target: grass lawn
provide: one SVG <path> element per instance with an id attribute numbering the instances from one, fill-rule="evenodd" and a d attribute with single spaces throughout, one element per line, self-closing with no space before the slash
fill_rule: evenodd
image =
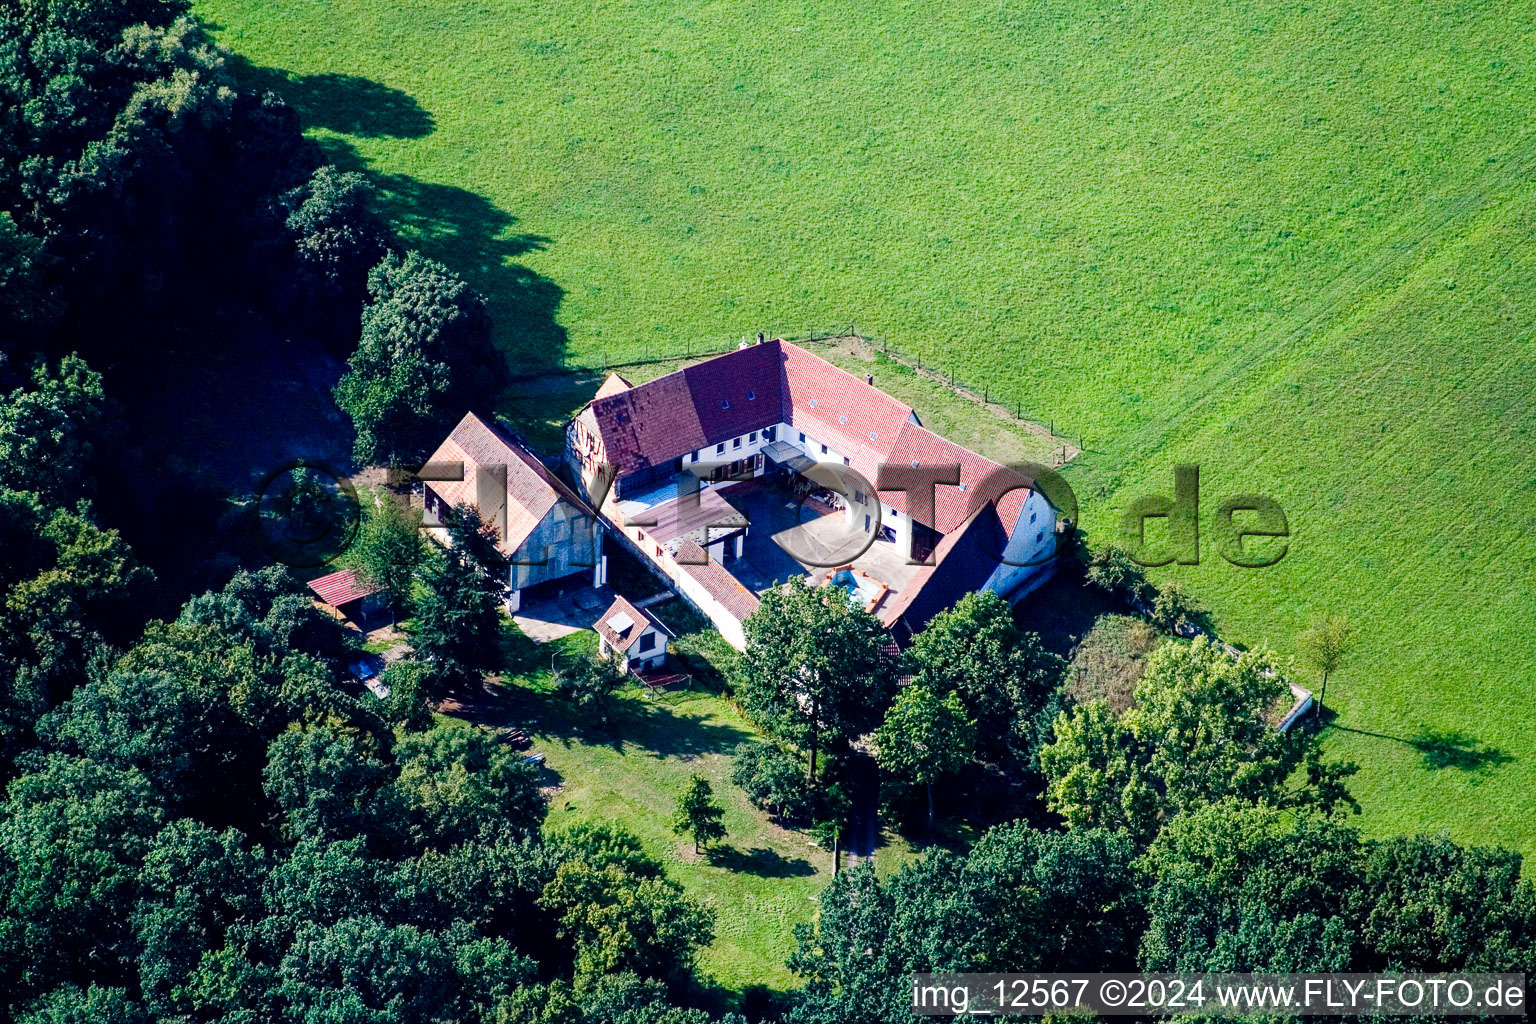
<path id="1" fill-rule="evenodd" d="M 1287 559 L 1268 571 L 1239 571 L 1213 555 L 1179 572 L 1228 638 L 1285 652 L 1310 611 L 1346 611 L 1359 622 L 1360 650 L 1330 688 L 1332 749 L 1363 764 L 1355 783 L 1371 833 L 1444 829 L 1457 839 L 1536 848 L 1536 445 L 1529 399 L 1536 385 L 1536 7 L 1508 2 L 1119 4 L 1072 0 L 1025 5 L 754 4 L 612 4 L 582 9 L 517 0 L 430 2 L 199 0 L 197 9 L 264 80 L 283 89 L 338 160 L 372 170 L 409 233 L 490 296 L 502 343 L 521 368 L 589 366 L 728 343 L 757 330 L 794 336 L 858 325 L 1087 442 L 1068 472 L 1096 540 L 1135 496 L 1169 490 L 1175 461 L 1201 464 L 1207 526 L 1220 496 L 1257 491 L 1281 502 L 1293 528 Z M 577 395 L 524 387 L 507 399 L 525 418 L 553 425 Z"/>
<path id="2" fill-rule="evenodd" d="M 477 711 L 473 718 L 492 724 L 518 724 L 534 739 L 533 752 L 546 754 L 546 785 L 552 786 L 548 829 L 578 822 L 615 823 L 637 835 L 673 878 L 716 913 L 716 938 L 700 959 L 704 974 L 728 991 L 759 984 L 782 990 L 799 984 L 784 964 L 794 946 L 792 926 L 813 919 L 816 897 L 831 878 L 831 854 L 810 844 L 806 835 L 774 826 L 730 780 L 731 755 L 740 744 L 761 741 L 760 733 L 729 702 L 702 689 L 649 696 L 630 686 L 616 697 L 610 726 L 581 718 L 553 692 L 548 659 L 583 656 L 595 647 L 594 634 L 578 633 L 550 646 L 534 647 L 519 635 L 510 639 L 509 654 L 522 669 L 509 677 L 492 711 Z M 724 809 L 727 838 L 703 856 L 694 855 L 691 840 L 671 834 L 668 822 L 693 773 L 707 777 Z M 875 861 L 883 875 L 916 857 L 916 849 L 900 838 L 889 834 Z M 681 641 L 692 670 L 723 641 L 713 631 L 682 634 Z"/>

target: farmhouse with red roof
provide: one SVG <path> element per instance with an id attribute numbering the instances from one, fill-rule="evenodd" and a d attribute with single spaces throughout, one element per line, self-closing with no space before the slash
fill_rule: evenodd
<path id="1" fill-rule="evenodd" d="M 562 592 L 606 583 L 606 560 L 602 554 L 601 526 L 594 511 L 546 466 L 519 438 L 501 431 L 471 412 L 466 415 L 421 470 L 427 525 L 439 525 L 447 511 L 464 503 L 474 507 L 496 535 L 498 549 L 509 561 L 506 597 L 508 611 L 516 611 L 524 604 L 555 597 Z"/>
<path id="2" fill-rule="evenodd" d="M 796 573 L 847 589 L 903 641 L 966 592 L 987 588 L 1014 600 L 1049 578 L 1056 541 L 1056 511 L 1031 481 L 924 428 L 912 408 L 799 346 L 777 339 L 748 346 L 634 387 L 614 374 L 566 427 L 565 461 L 571 476 L 617 540 L 650 565 L 740 649 L 745 643 L 741 622 L 757 607 L 759 593 Z"/>

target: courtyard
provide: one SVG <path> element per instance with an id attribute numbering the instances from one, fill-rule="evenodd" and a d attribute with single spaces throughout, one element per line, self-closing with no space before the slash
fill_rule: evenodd
<path id="1" fill-rule="evenodd" d="M 889 588 L 884 601 L 889 605 L 911 582 L 921 566 L 909 564 L 894 544 L 881 540 L 869 541 L 868 536 L 847 523 L 843 513 L 813 500 L 801 503 L 789 486 L 777 480 L 753 480 L 723 489 L 720 493 L 747 516 L 749 524 L 741 558 L 727 564 L 729 570 L 747 587 L 757 594 L 797 576 L 824 577 L 834 568 L 849 565 Z"/>

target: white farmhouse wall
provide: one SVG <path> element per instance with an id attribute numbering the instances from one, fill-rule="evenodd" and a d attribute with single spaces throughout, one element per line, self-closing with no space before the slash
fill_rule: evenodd
<path id="1" fill-rule="evenodd" d="M 1054 573 L 1055 561 L 1052 557 L 1057 543 L 1055 510 L 1040 492 L 1031 490 L 1004 552 L 1005 562 L 999 564 L 985 584 L 985 588 L 1015 601 L 1048 579 Z M 1034 564 L 1014 565 L 1009 563 L 1029 562 Z"/>

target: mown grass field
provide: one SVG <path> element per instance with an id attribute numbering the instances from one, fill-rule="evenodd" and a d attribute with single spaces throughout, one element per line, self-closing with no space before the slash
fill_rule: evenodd
<path id="1" fill-rule="evenodd" d="M 521 366 L 590 365 L 729 342 L 757 329 L 794 336 L 857 324 L 1085 439 L 1088 450 L 1070 469 L 1091 534 L 1102 538 L 1130 498 L 1170 486 L 1175 461 L 1201 464 L 1207 520 L 1222 495 L 1261 491 L 1286 508 L 1293 532 L 1287 559 L 1268 571 L 1237 570 L 1213 555 L 1179 571 L 1231 639 L 1286 651 L 1310 611 L 1346 611 L 1360 623 L 1360 649 L 1332 687 L 1331 747 L 1363 764 L 1355 785 L 1371 833 L 1426 830 L 1536 850 L 1536 448 L 1530 399 L 1536 387 L 1536 7 L 1508 2 L 880 4 L 610 4 L 589 8 L 522 2 L 200 0 L 219 37 L 287 93 L 338 160 L 371 169 L 420 245 L 458 268 L 493 299 L 503 344 Z"/>

